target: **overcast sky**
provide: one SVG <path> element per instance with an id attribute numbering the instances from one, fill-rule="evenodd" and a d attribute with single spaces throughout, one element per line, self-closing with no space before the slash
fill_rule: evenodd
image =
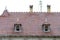
<path id="1" fill-rule="evenodd" d="M 40 12 L 40 3 L 39 2 L 40 0 L 5 0 L 0 0 L 0 12 L 1 14 L 4 10 L 6 6 L 9 12 L 12 12 L 10 11 L 15 12 L 29 12 L 29 5 L 33 5 L 34 6 L 33 11 L 36 12 Z M 42 0 L 40 1 L 42 1 L 42 11 L 45 12 L 47 11 L 47 7 L 46 6 L 48 5 L 46 4 L 51 5 L 51 12 L 60 12 L 60 0 Z"/>

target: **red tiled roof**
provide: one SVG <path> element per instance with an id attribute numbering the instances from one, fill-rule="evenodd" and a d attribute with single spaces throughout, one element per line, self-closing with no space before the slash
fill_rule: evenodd
<path id="1" fill-rule="evenodd" d="M 24 36 L 25 35 L 26 36 L 31 35 L 36 36 L 34 35 L 39 36 L 60 36 L 60 13 L 54 12 L 49 13 L 45 12 L 39 13 L 41 12 L 32 12 L 34 13 L 26 12 L 8 12 L 6 13 L 6 11 L 3 15 L 7 14 L 8 13 L 9 15 L 8 16 L 4 16 L 4 18 L 1 14 L 0 19 L 0 34 L 3 35 L 20 35 Z M 45 20 L 46 16 L 48 20 L 47 21 L 51 26 L 50 25 L 51 31 L 52 32 L 47 33 L 43 32 L 42 28 L 42 24 L 45 23 Z M 17 23 L 22 24 L 23 30 L 23 31 L 18 33 L 14 32 L 13 28 L 14 30 L 14 24 L 16 24 Z M 18 21 L 16 20 L 19 19 Z"/>

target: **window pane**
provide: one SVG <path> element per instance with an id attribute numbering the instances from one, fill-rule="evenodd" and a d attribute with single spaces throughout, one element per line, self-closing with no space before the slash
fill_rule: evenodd
<path id="1" fill-rule="evenodd" d="M 39 40 L 39 38 L 33 38 L 33 40 Z"/>
<path id="2" fill-rule="evenodd" d="M 2 40 L 9 40 L 9 38 L 2 38 Z"/>
<path id="3" fill-rule="evenodd" d="M 39 38 L 27 38 L 27 40 L 39 40 Z"/>
<path id="4" fill-rule="evenodd" d="M 53 38 L 43 38 L 40 40 L 53 40 Z"/>
<path id="5" fill-rule="evenodd" d="M 11 40 L 24 40 L 24 38 L 11 38 Z"/>
<path id="6" fill-rule="evenodd" d="M 56 40 L 60 40 L 60 38 L 56 38 Z"/>

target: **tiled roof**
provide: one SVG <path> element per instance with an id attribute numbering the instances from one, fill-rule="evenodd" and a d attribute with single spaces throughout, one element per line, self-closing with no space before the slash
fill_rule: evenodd
<path id="1" fill-rule="evenodd" d="M 53 12 L 49 13 L 45 12 L 39 13 L 41 12 L 30 12 L 32 13 L 28 12 L 7 12 L 9 15 L 7 16 L 2 16 L 1 14 L 0 19 L 0 35 L 18 35 L 25 36 L 23 35 L 27 36 L 29 35 L 36 36 L 60 36 L 60 13 L 58 12 Z M 51 28 L 51 32 L 47 33 L 43 32 L 42 29 L 42 24 L 45 23 L 45 19 L 47 18 L 47 22 L 51 25 L 50 28 Z M 14 32 L 14 24 L 18 24 L 16 23 L 22 24 L 23 30 L 23 31 L 18 33 Z M 5 12 L 5 13 L 3 15 L 7 13 Z M 18 21 L 16 20 L 19 19 Z"/>

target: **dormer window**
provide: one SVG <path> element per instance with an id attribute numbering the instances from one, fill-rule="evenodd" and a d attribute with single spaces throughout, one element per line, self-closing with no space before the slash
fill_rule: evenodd
<path id="1" fill-rule="evenodd" d="M 50 24 L 42 24 L 42 30 L 45 32 L 50 32 Z"/>
<path id="2" fill-rule="evenodd" d="M 22 30 L 22 24 L 14 24 L 14 31 L 17 32 L 21 32 Z"/>

